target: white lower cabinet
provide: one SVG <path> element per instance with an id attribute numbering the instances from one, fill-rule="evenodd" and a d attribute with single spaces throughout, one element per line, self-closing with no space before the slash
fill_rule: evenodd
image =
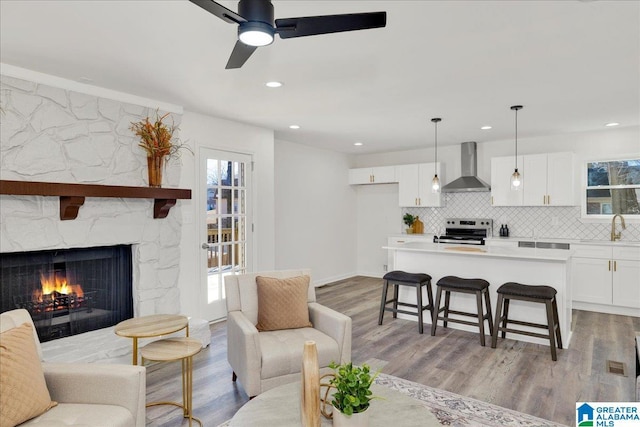
<path id="1" fill-rule="evenodd" d="M 640 248 L 620 246 L 620 247 L 589 245 L 581 245 L 576 247 L 572 261 L 572 281 L 573 301 L 594 304 L 640 309 Z"/>
<path id="2" fill-rule="evenodd" d="M 613 305 L 636 308 L 640 309 L 640 261 L 622 260 L 613 260 L 613 264 L 612 301 Z M 640 316 L 640 312 L 637 314 Z"/>

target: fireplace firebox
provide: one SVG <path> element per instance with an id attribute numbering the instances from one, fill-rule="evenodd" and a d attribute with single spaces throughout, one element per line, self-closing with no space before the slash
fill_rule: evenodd
<path id="1" fill-rule="evenodd" d="M 32 316 L 40 341 L 44 342 L 114 325 L 133 316 L 132 279 L 132 262 L 131 245 L 119 245 L 115 246 L 50 250 L 0 254 L 0 312 L 21 308 L 28 310 Z"/>

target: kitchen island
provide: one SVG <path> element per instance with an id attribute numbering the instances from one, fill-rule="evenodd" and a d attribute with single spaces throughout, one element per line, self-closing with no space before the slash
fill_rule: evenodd
<path id="1" fill-rule="evenodd" d="M 387 245 L 382 248 L 389 250 L 393 260 L 394 270 L 401 270 L 414 273 L 426 273 L 432 276 L 434 297 L 437 289 L 435 285 L 440 278 L 450 275 L 466 278 L 481 278 L 491 282 L 490 291 L 492 314 L 495 319 L 498 287 L 507 282 L 516 282 L 529 285 L 548 285 L 556 289 L 560 326 L 564 348 L 568 348 L 571 337 L 571 324 L 572 316 L 570 268 L 571 251 L 567 250 L 492 246 L 452 245 L 423 242 L 409 242 Z M 510 319 L 546 324 L 546 313 L 544 304 L 514 300 L 510 302 L 509 315 Z M 450 306 L 452 310 L 473 312 L 477 310 L 475 295 L 458 293 L 452 293 Z M 548 340 L 508 332 L 507 338 L 547 345 Z M 414 291 L 400 287 L 399 298 L 403 301 L 416 304 Z M 478 333 L 477 327 L 453 323 L 449 323 L 449 327 L 470 331 Z M 398 315 L 404 319 L 415 320 L 415 316 Z M 529 330 L 541 332 L 538 328 Z M 440 323 L 437 331 L 442 331 Z M 426 294 L 422 299 L 426 301 Z"/>

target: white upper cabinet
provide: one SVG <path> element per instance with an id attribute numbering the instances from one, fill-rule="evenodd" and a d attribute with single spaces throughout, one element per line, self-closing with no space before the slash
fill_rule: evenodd
<path id="1" fill-rule="evenodd" d="M 399 186 L 399 207 L 437 207 L 442 206 L 441 199 L 441 193 L 433 193 L 431 189 L 432 180 L 437 169 L 441 184 L 445 183 L 441 168 L 441 164 L 438 161 L 437 165 L 433 163 L 413 164 L 396 166 L 396 170 Z"/>
<path id="2" fill-rule="evenodd" d="M 353 185 L 358 184 L 369 184 L 392 183 L 398 182 L 396 175 L 396 166 L 384 166 L 380 167 L 364 168 L 349 169 L 349 184 Z"/>
<path id="3" fill-rule="evenodd" d="M 574 205 L 574 182 L 573 165 L 574 161 L 572 153 L 548 153 L 550 154 L 528 155 L 524 156 L 524 176 L 523 180 L 524 194 L 524 206 L 569 206 Z"/>
<path id="4" fill-rule="evenodd" d="M 547 183 L 548 205 L 555 206 L 573 206 L 577 205 L 575 198 L 576 191 L 574 185 L 574 155 L 569 151 L 564 153 L 549 153 L 547 159 Z"/>
<path id="5" fill-rule="evenodd" d="M 510 177 L 514 170 L 514 156 L 492 158 L 491 167 L 492 206 L 571 206 L 575 204 L 574 197 L 575 192 L 574 185 L 574 159 L 572 153 L 567 152 L 518 156 L 518 169 L 522 177 L 522 189 L 518 191 L 511 191 L 510 186 Z"/>
<path id="6" fill-rule="evenodd" d="M 514 172 L 515 166 L 515 161 L 513 156 L 508 157 L 497 157 L 491 159 L 491 200 L 492 206 L 523 206 L 523 189 L 516 191 L 512 191 L 510 181 L 511 176 Z M 526 176 L 523 170 L 523 156 L 518 156 L 517 161 L 518 169 L 523 179 L 526 184 Z"/>

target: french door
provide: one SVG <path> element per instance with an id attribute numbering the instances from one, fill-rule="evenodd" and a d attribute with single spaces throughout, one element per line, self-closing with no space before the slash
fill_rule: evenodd
<path id="1" fill-rule="evenodd" d="M 200 162 L 201 195 L 202 201 L 200 219 L 202 242 L 201 246 L 203 250 L 200 259 L 202 269 L 201 280 L 203 293 L 207 297 L 202 299 L 202 312 L 208 321 L 226 317 L 226 300 L 224 288 L 224 276 L 232 274 L 238 274 L 246 272 L 251 252 L 251 222 L 249 200 L 249 193 L 251 186 L 251 155 L 203 148 L 199 152 Z"/>

